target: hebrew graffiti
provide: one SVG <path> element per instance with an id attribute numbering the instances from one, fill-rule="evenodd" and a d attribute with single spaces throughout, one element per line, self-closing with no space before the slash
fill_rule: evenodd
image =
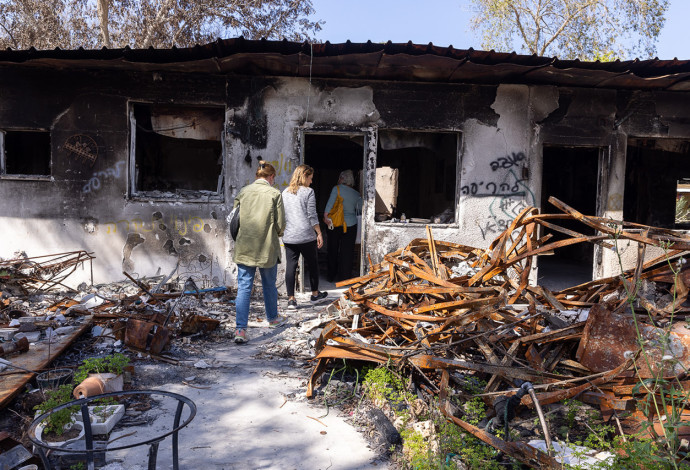
<path id="1" fill-rule="evenodd" d="M 121 176 L 120 165 L 124 166 L 125 162 L 119 161 L 114 166 L 109 168 L 104 171 L 95 172 L 84 187 L 83 186 L 82 192 L 84 194 L 97 191 L 101 189 L 102 183 L 102 179 L 105 180 L 106 178 L 117 179 Z"/>
<path id="2" fill-rule="evenodd" d="M 519 168 L 526 165 L 527 159 L 523 152 L 512 152 L 511 154 L 491 161 L 488 166 L 491 172 L 485 180 L 471 182 L 461 187 L 461 195 L 476 198 L 490 198 L 487 216 L 481 220 L 476 221 L 484 240 L 491 239 L 508 228 L 513 219 L 526 207 L 536 205 L 536 199 L 528 184 L 528 180 L 518 176 Z"/>
<path id="3" fill-rule="evenodd" d="M 511 155 L 504 157 L 498 158 L 490 163 L 491 170 L 495 172 L 499 169 L 508 169 L 518 165 L 518 163 L 526 159 L 525 155 L 522 151 L 517 153 L 513 152 Z"/>

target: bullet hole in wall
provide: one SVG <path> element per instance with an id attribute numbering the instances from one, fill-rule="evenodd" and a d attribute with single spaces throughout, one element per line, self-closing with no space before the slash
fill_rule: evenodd
<path id="1" fill-rule="evenodd" d="M 166 252 L 170 255 L 176 255 L 177 251 L 175 250 L 174 245 L 172 240 L 168 239 L 163 246 L 163 248 L 168 251 Z"/>

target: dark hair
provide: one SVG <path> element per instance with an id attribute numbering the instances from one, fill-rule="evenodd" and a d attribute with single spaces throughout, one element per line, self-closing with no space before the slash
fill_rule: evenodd
<path id="1" fill-rule="evenodd" d="M 276 175 L 276 171 L 274 167 L 269 163 L 263 160 L 259 160 L 259 165 L 256 172 L 256 178 L 268 178 L 271 176 Z"/>

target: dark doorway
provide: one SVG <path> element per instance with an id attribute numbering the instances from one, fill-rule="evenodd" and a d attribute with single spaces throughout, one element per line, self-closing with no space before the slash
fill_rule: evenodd
<path id="1" fill-rule="evenodd" d="M 600 149 L 596 147 L 578 147 L 544 146 L 543 154 L 542 198 L 541 203 L 542 213 L 550 213 L 559 212 L 547 201 L 552 195 L 585 215 L 596 215 Z M 539 278 L 538 284 L 556 291 L 592 280 L 594 245 L 590 243 L 582 243 L 557 249 L 553 255 L 540 256 L 538 260 Z M 587 235 L 594 235 L 594 230 L 577 221 L 557 220 L 553 222 L 565 228 Z M 566 239 L 571 237 L 552 230 L 546 230 L 545 233 L 550 233 L 554 235 L 550 242 Z"/>
<path id="2" fill-rule="evenodd" d="M 304 163 L 314 168 L 314 178 L 311 186 L 315 192 L 317 209 L 322 231 L 325 235 L 323 248 L 319 252 L 320 282 L 320 290 L 335 287 L 326 281 L 327 269 L 327 239 L 329 231 L 323 221 L 323 214 L 332 189 L 337 184 L 339 175 L 343 170 L 351 169 L 355 178 L 355 188 L 362 194 L 362 186 L 364 155 L 364 134 L 317 134 L 304 134 Z M 359 240 L 355 247 L 355 254 L 353 262 L 353 276 L 359 275 L 360 269 L 361 247 Z M 308 288 L 303 281 L 306 277 L 299 275 L 298 288 L 301 292 Z M 303 269 L 301 262 L 299 270 Z"/>

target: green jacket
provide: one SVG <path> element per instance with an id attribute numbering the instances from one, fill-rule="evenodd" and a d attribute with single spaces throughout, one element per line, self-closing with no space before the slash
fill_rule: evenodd
<path id="1" fill-rule="evenodd" d="M 263 268 L 272 267 L 280 262 L 280 238 L 285 230 L 286 222 L 283 203 L 280 191 L 272 186 L 264 179 L 257 179 L 255 182 L 244 187 L 235 198 L 234 204 L 240 206 L 240 227 L 234 250 L 233 261 L 238 264 Z"/>

